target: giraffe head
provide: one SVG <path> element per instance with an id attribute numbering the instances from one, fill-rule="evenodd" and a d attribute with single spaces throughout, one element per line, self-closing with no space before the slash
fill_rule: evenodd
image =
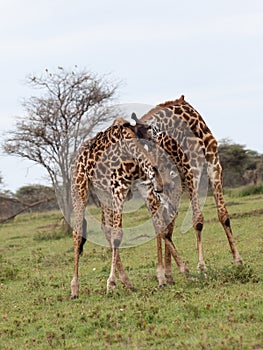
<path id="1" fill-rule="evenodd" d="M 155 130 L 154 126 L 146 123 L 138 119 L 134 112 L 131 117 L 137 124 L 130 126 L 136 136 L 144 146 L 148 153 L 148 157 L 152 157 L 155 161 L 157 165 L 159 173 L 161 174 L 163 183 L 163 191 L 162 196 L 158 198 L 160 202 L 166 210 L 168 217 L 170 212 L 172 217 L 177 211 L 178 202 L 177 198 L 179 198 L 182 189 L 181 178 L 175 165 L 170 155 L 158 145 L 157 138 L 159 134 L 159 130 Z M 175 201 L 171 201 L 172 197 L 177 199 Z"/>
<path id="2" fill-rule="evenodd" d="M 141 182 L 144 189 L 142 190 L 152 194 L 157 200 L 159 208 L 157 211 L 156 217 L 158 217 L 158 226 L 164 228 L 168 225 L 175 216 L 177 212 L 178 203 L 173 199 L 178 197 L 181 192 L 181 182 L 179 178 L 177 169 L 168 155 L 162 150 L 158 146 L 148 135 L 148 132 L 151 127 L 136 120 L 136 125 L 131 125 L 128 121 L 121 117 L 118 117 L 113 123 L 113 125 L 117 125 L 121 131 L 121 138 L 126 140 L 131 139 L 131 143 L 125 141 L 125 145 L 129 147 L 129 154 L 137 154 L 135 161 L 139 161 L 141 167 L 144 163 L 144 172 L 148 178 Z"/>

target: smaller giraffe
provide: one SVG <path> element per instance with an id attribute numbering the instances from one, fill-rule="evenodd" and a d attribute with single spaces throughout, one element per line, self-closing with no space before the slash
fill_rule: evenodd
<path id="1" fill-rule="evenodd" d="M 115 290 L 116 284 L 116 268 L 118 269 L 121 282 L 128 288 L 133 288 L 123 267 L 118 250 L 122 240 L 122 213 L 124 201 L 131 190 L 132 183 L 139 179 L 143 184 L 145 194 L 153 214 L 157 230 L 165 230 L 166 225 L 162 225 L 163 215 L 158 215 L 158 209 L 161 208 L 163 213 L 171 218 L 175 215 L 172 205 L 170 211 L 168 199 L 163 193 L 164 183 L 154 160 L 137 138 L 138 135 L 143 136 L 147 131 L 144 126 L 133 126 L 121 117 L 116 119 L 110 127 L 93 138 L 85 142 L 80 148 L 72 164 L 71 190 L 73 207 L 75 218 L 75 223 L 73 231 L 74 247 L 74 274 L 71 283 L 71 293 L 73 299 L 77 298 L 79 293 L 78 270 L 79 257 L 82 252 L 86 237 L 87 223 L 84 214 L 89 195 L 93 197 L 96 204 L 102 208 L 102 228 L 112 250 L 112 258 L 110 275 L 107 281 L 107 291 Z"/>

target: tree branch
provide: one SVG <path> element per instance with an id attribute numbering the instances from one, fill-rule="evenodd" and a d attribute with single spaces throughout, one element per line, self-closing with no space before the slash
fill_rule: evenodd
<path id="1" fill-rule="evenodd" d="M 50 197 L 52 198 L 46 198 L 30 204 L 26 204 L 24 203 L 24 205 L 27 205 L 22 209 L 20 210 L 16 213 L 4 219 L 0 220 L 0 224 L 3 224 L 13 219 L 18 215 L 31 208 L 41 204 L 44 203 L 48 202 L 55 199 L 53 198 L 55 197 Z M 16 199 L 13 199 L 14 202 L 21 203 L 23 204 L 23 202 L 20 201 Z M 1 195 L 0 197 L 3 198 Z"/>

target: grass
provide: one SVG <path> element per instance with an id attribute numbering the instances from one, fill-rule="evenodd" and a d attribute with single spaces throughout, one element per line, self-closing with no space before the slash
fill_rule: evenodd
<path id="1" fill-rule="evenodd" d="M 243 189 L 239 192 L 239 196 L 242 197 L 246 196 L 259 194 L 263 194 L 263 183 L 262 183 L 258 185 L 254 185 L 248 186 Z"/>
<path id="2" fill-rule="evenodd" d="M 197 257 L 193 230 L 181 235 L 180 230 L 188 205 L 186 199 L 182 203 L 174 234 L 174 240 L 181 255 L 188 264 L 196 280 L 191 282 L 179 274 L 173 262 L 176 284 L 159 290 L 155 276 L 156 260 L 156 246 L 155 239 L 139 246 L 121 250 L 122 259 L 129 276 L 138 291 L 134 292 L 125 290 L 119 282 L 116 293 L 106 295 L 106 282 L 109 272 L 111 254 L 108 248 L 88 242 L 84 248 L 84 252 L 80 264 L 80 298 L 74 301 L 70 300 L 70 282 L 72 277 L 73 261 L 72 238 L 64 235 L 57 225 L 61 214 L 55 212 L 22 215 L 0 228 L 0 261 L 1 265 L 0 286 L 0 349 L 110 349 L 214 349 L 263 349 L 263 245 L 262 194 L 246 197 L 226 197 L 236 241 L 239 251 L 245 262 L 243 266 L 234 266 L 225 234 L 217 219 L 216 209 L 212 198 L 208 197 L 204 210 L 206 222 L 203 235 L 205 260 L 208 267 L 207 278 L 196 273 Z M 128 229 L 133 221 L 139 222 L 148 215 L 143 207 L 136 212 L 136 218 L 130 214 L 124 215 Z"/>
<path id="3" fill-rule="evenodd" d="M 255 185 L 248 185 L 240 187 L 234 188 L 228 188 L 224 190 L 225 194 L 227 194 L 232 197 L 242 197 L 254 195 L 258 195 L 263 194 L 263 184 L 262 182 Z"/>

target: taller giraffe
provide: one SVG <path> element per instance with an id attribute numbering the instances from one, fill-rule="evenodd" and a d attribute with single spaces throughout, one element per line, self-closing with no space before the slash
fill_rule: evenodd
<path id="1" fill-rule="evenodd" d="M 243 262 L 237 250 L 231 228 L 229 215 L 225 205 L 222 187 L 222 168 L 219 159 L 217 142 L 212 133 L 199 113 L 187 102 L 186 102 L 183 95 L 180 98 L 173 101 L 168 101 L 158 105 L 139 119 L 134 118 L 137 123 L 148 126 L 150 137 L 172 157 L 180 173 L 183 183 L 188 189 L 193 211 L 193 225 L 196 233 L 198 253 L 198 269 L 205 270 L 206 268 L 203 256 L 201 233 L 203 228 L 204 221 L 199 201 L 198 192 L 200 179 L 205 163 L 207 167 L 207 172 L 212 188 L 217 207 L 218 216 L 227 236 L 235 264 Z M 170 225 L 169 230 L 169 234 L 171 238 L 174 225 Z M 166 251 L 166 258 L 169 266 L 169 252 Z"/>

